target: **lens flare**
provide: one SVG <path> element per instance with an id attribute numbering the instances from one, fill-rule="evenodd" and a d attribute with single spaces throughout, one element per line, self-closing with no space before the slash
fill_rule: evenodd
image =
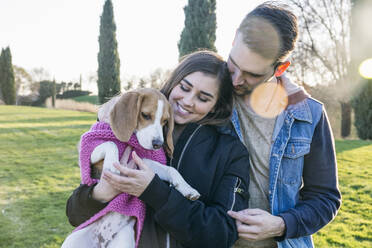
<path id="1" fill-rule="evenodd" d="M 362 62 L 359 67 L 359 72 L 361 76 L 367 79 L 372 79 L 372 58 L 371 58 Z"/>
<path id="2" fill-rule="evenodd" d="M 256 87 L 252 93 L 250 100 L 250 104 L 253 110 L 259 115 L 265 118 L 273 118 L 280 114 L 286 107 L 288 103 L 288 99 L 286 91 L 280 84 L 271 82 L 267 82 L 269 83 L 264 83 Z"/>

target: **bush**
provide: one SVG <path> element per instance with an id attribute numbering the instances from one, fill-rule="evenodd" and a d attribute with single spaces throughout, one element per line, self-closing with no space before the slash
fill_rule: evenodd
<path id="1" fill-rule="evenodd" d="M 17 101 L 17 105 L 30 106 L 32 106 L 34 102 L 38 100 L 38 95 L 34 95 L 33 94 L 29 95 L 18 95 L 17 98 L 16 103 Z"/>
<path id="2" fill-rule="evenodd" d="M 37 100 L 33 102 L 32 101 L 32 106 L 41 106 L 45 105 L 45 101 L 47 98 L 52 96 L 54 91 L 53 89 L 54 85 L 54 81 L 44 80 L 39 82 L 39 96 Z"/>
<path id="3" fill-rule="evenodd" d="M 98 96 L 96 95 L 91 95 L 87 96 L 80 96 L 72 99 L 75 101 L 80 102 L 88 102 L 92 104 L 98 105 L 99 104 L 98 100 Z"/>
<path id="4" fill-rule="evenodd" d="M 368 139 L 372 139 L 372 79 L 365 81 L 362 86 L 360 90 L 354 97 L 352 101 L 352 105 L 354 109 L 355 117 L 355 125 L 357 132 L 359 138 L 364 140 Z"/>
<path id="5" fill-rule="evenodd" d="M 91 94 L 91 92 L 90 91 L 76 90 L 67 90 L 69 91 L 65 91 L 61 94 L 58 94 L 57 97 L 57 99 L 64 99 L 73 98 L 81 96 L 85 96 Z"/>

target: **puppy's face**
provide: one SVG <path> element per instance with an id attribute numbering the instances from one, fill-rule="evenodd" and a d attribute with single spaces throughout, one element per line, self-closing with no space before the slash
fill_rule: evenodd
<path id="1" fill-rule="evenodd" d="M 165 97 L 159 91 L 152 89 L 140 89 L 125 94 L 116 102 L 111 114 L 111 118 L 110 123 L 114 133 L 119 140 L 126 142 L 128 141 L 133 132 L 135 132 L 140 145 L 146 149 L 160 149 L 165 143 L 165 148 L 169 156 L 173 151 L 172 133 L 173 129 L 173 117 L 170 105 Z"/>
<path id="2" fill-rule="evenodd" d="M 163 128 L 170 121 L 169 104 L 163 99 L 146 94 L 143 97 L 138 118 L 138 122 L 136 130 L 136 134 L 140 145 L 146 149 L 157 149 L 161 148 L 164 142 Z"/>

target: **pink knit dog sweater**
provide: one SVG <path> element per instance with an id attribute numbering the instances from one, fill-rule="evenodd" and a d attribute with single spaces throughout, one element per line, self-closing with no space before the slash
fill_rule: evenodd
<path id="1" fill-rule="evenodd" d="M 93 151 L 97 146 L 105 142 L 112 141 L 117 145 L 119 152 L 119 160 L 120 160 L 128 144 L 132 146 L 132 150 L 136 152 L 139 157 L 144 158 L 151 159 L 162 164 L 166 164 L 166 157 L 163 149 L 157 150 L 146 150 L 140 145 L 135 134 L 132 135 L 127 143 L 121 141 L 116 138 L 108 123 L 102 122 L 98 122 L 91 126 L 90 130 L 82 135 L 80 147 L 80 165 L 82 184 L 92 185 L 100 180 L 91 178 L 91 173 L 90 158 Z M 122 193 L 117 196 L 103 209 L 88 220 L 77 227 L 74 231 L 84 228 L 109 212 L 114 211 L 127 216 L 133 216 L 137 218 L 136 225 L 136 246 L 137 248 L 144 221 L 145 215 L 145 204 L 136 197 L 125 193 Z"/>

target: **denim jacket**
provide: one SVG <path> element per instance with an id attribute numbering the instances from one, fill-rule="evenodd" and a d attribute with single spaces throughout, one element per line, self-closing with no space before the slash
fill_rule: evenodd
<path id="1" fill-rule="evenodd" d="M 269 182 L 269 199 L 271 214 L 282 217 L 286 225 L 286 232 L 284 236 L 276 239 L 279 248 L 296 247 L 314 247 L 311 235 L 331 221 L 336 215 L 341 203 L 341 196 L 338 188 L 337 169 L 333 137 L 323 105 L 312 98 L 307 98 L 297 103 L 289 106 L 277 117 L 271 142 Z M 238 135 L 243 142 L 237 111 L 233 110 L 232 122 Z"/>

